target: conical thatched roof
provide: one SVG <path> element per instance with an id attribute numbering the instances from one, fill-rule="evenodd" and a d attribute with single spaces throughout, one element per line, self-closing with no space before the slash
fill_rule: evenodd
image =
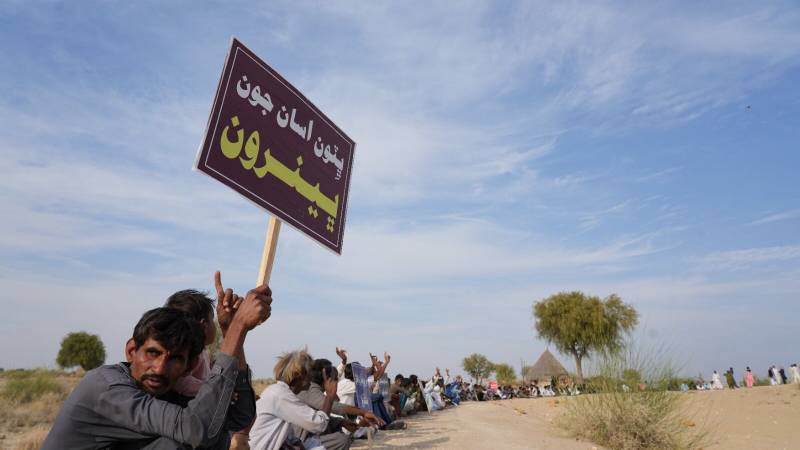
<path id="1" fill-rule="evenodd" d="M 525 376 L 528 380 L 548 380 L 548 382 L 552 376 L 558 378 L 559 376 L 568 375 L 568 372 L 549 350 L 545 350 L 533 366 L 527 369 Z"/>

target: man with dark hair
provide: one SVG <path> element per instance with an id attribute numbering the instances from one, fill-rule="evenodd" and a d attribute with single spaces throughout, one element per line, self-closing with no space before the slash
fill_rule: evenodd
<path id="1" fill-rule="evenodd" d="M 214 320 L 214 300 L 208 297 L 206 293 L 191 289 L 187 289 L 175 293 L 168 298 L 164 306 L 185 312 L 201 325 L 204 331 L 204 347 L 210 345 L 215 341 L 217 332 Z M 188 372 L 177 381 L 174 387 L 175 392 L 188 397 L 194 397 L 210 375 L 211 367 L 211 361 L 208 351 L 203 349 Z M 215 278 L 215 283 L 221 283 L 220 273 L 216 271 Z"/>
<path id="2" fill-rule="evenodd" d="M 338 373 L 329 360 L 325 359 L 315 359 L 311 369 L 311 383 L 309 389 L 298 393 L 297 397 L 309 406 L 317 410 L 322 410 L 325 400 L 325 394 L 322 386 L 324 382 L 323 371 L 329 379 L 338 379 Z M 330 420 L 325 434 L 320 435 L 320 439 L 324 447 L 328 450 L 348 450 L 352 442 L 351 436 L 342 432 L 340 428 L 345 427 L 351 432 L 356 430 L 355 424 L 346 420 Z M 383 425 L 384 422 L 369 411 L 335 401 L 330 412 L 342 416 L 363 416 L 367 424 Z M 301 428 L 295 427 L 295 434 L 299 436 L 304 432 Z"/>
<path id="3" fill-rule="evenodd" d="M 407 395 L 407 393 L 403 385 L 404 381 L 404 378 L 402 374 L 397 374 L 395 377 L 394 382 L 389 389 L 390 396 L 389 403 L 394 411 L 394 417 L 398 419 L 402 417 L 403 404 L 404 400 Z"/>
<path id="4" fill-rule="evenodd" d="M 270 317 L 271 291 L 265 284 L 250 291 L 244 299 L 237 302 L 238 308 L 231 308 L 230 294 L 218 303 L 217 315 L 224 338 L 210 377 L 193 399 L 182 398 L 172 391 L 175 381 L 186 373 L 203 347 L 204 335 L 201 325 L 185 312 L 170 308 L 155 308 L 142 316 L 125 348 L 127 362 L 103 366 L 88 372 L 64 403 L 42 448 L 46 450 L 67 448 L 72 449 L 119 448 L 130 449 L 180 449 L 193 448 L 228 449 L 231 432 L 247 427 L 255 416 L 255 404 L 249 371 L 244 355 L 243 346 L 247 333 Z"/>

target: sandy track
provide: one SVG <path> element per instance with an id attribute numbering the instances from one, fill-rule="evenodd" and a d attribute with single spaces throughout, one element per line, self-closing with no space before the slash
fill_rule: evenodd
<path id="1" fill-rule="evenodd" d="M 376 450 L 405 449 L 600 449 L 598 445 L 569 438 L 551 423 L 563 410 L 564 400 L 540 398 L 490 402 L 468 402 L 459 407 L 429 414 L 422 413 L 408 419 L 408 430 L 382 432 L 377 435 L 372 448 Z M 710 450 L 800 449 L 800 388 L 796 385 L 774 387 L 687 393 L 687 405 L 696 427 L 707 423 L 712 431 Z M 366 449 L 369 445 L 364 441 L 357 441 L 352 448 Z"/>
<path id="2" fill-rule="evenodd" d="M 550 423 L 563 407 L 561 402 L 553 399 L 522 399 L 517 400 L 490 402 L 468 402 L 459 407 L 436 412 L 431 415 L 422 413 L 408 419 L 408 430 L 381 432 L 377 435 L 373 446 L 373 450 L 406 449 L 547 449 L 587 450 L 600 448 L 595 445 L 570 438 Z M 352 448 L 366 449 L 369 445 L 364 441 L 358 441 Z"/>

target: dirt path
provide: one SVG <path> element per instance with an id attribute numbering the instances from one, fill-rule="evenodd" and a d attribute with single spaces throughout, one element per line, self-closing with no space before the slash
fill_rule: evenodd
<path id="1" fill-rule="evenodd" d="M 423 413 L 408 419 L 408 430 L 380 432 L 373 443 L 373 450 L 406 449 L 550 449 L 582 450 L 601 449 L 598 445 L 569 438 L 551 423 L 563 410 L 563 400 L 539 398 L 489 402 L 468 402 L 459 407 L 429 414 Z M 800 449 L 800 386 L 794 385 L 773 387 L 687 393 L 687 405 L 698 427 L 707 422 L 712 432 L 710 450 Z M 368 449 L 367 441 L 357 441 L 352 448 Z"/>
<path id="2" fill-rule="evenodd" d="M 381 432 L 377 435 L 373 446 L 373 450 L 406 449 L 550 449 L 583 450 L 599 449 L 599 446 L 569 438 L 550 423 L 562 406 L 559 402 L 549 399 L 522 399 L 518 400 L 491 402 L 468 402 L 459 407 L 436 412 L 431 415 L 422 413 L 408 419 L 408 430 Z M 368 449 L 368 444 L 364 441 L 358 441 L 352 448 Z"/>

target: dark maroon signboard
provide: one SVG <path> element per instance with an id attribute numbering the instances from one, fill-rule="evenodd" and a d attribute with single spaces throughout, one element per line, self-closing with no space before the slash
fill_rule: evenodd
<path id="1" fill-rule="evenodd" d="M 337 253 L 341 254 L 349 186 L 355 143 L 302 94 L 261 59 L 234 38 L 223 69 L 204 139 L 195 165 L 196 169 L 214 178 Z"/>

